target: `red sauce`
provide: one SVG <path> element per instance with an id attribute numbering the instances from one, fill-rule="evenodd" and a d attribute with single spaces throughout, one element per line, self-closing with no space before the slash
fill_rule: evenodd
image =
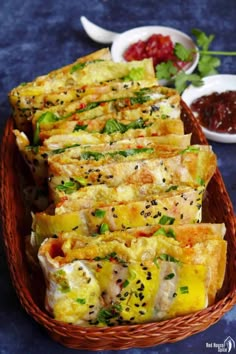
<path id="1" fill-rule="evenodd" d="M 62 248 L 61 249 L 61 244 L 56 243 L 52 243 L 51 246 L 50 250 L 50 254 L 51 258 L 55 258 L 61 256 L 59 257 L 64 257 L 64 254 Z"/>
<path id="2" fill-rule="evenodd" d="M 236 91 L 226 91 L 221 93 L 214 92 L 211 94 L 203 96 L 197 99 L 191 104 L 191 108 L 194 112 L 198 113 L 198 117 L 200 124 L 210 130 L 218 132 L 225 133 L 236 134 Z"/>
<path id="3" fill-rule="evenodd" d="M 179 68 L 183 68 L 186 63 L 181 61 L 175 56 L 174 51 L 174 45 L 169 35 L 165 36 L 161 34 L 152 34 L 146 41 L 140 40 L 138 41 L 128 47 L 123 56 L 126 61 L 138 60 L 142 60 L 146 58 L 152 58 L 153 60 L 154 68 L 158 64 L 165 62 L 169 60 L 173 61 L 175 65 Z"/>

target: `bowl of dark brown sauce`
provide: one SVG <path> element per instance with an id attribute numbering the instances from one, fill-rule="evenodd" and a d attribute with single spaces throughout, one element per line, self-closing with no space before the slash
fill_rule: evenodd
<path id="1" fill-rule="evenodd" d="M 190 107 L 201 126 L 204 133 L 209 140 L 226 143 L 236 143 L 236 75 L 221 74 L 205 77 L 203 80 L 203 85 L 199 87 L 195 87 L 191 85 L 183 92 L 182 97 L 186 104 Z"/>

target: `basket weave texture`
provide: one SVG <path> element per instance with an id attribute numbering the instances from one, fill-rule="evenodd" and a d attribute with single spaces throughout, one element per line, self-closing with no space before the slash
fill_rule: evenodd
<path id="1" fill-rule="evenodd" d="M 164 321 L 135 325 L 129 325 L 100 328 L 88 328 L 66 324 L 53 319 L 45 312 L 43 304 L 43 278 L 41 273 L 36 273 L 29 269 L 25 254 L 25 236 L 30 230 L 30 221 L 25 214 L 26 207 L 23 202 L 20 185 L 22 177 L 25 172 L 25 166 L 20 159 L 12 131 L 13 121 L 10 117 L 6 125 L 1 147 L 1 186 L 0 195 L 3 235 L 8 264 L 14 288 L 24 309 L 37 322 L 42 325 L 53 339 L 65 346 L 76 349 L 101 350 L 116 350 L 136 347 L 143 348 L 165 343 L 178 341 L 204 330 L 216 322 L 236 304 L 236 247 L 235 220 L 232 205 L 218 168 L 208 186 L 203 208 L 203 221 L 210 222 L 225 223 L 227 230 L 225 237 L 228 243 L 226 275 L 223 286 L 214 305 L 196 313 L 179 317 Z M 205 137 L 187 105 L 182 100 L 182 116 L 185 126 L 185 133 L 192 133 L 192 144 L 208 144 Z"/>

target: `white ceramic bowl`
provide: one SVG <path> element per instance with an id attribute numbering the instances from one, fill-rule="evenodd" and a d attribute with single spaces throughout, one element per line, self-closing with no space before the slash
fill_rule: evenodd
<path id="1" fill-rule="evenodd" d="M 189 107 L 194 100 L 204 95 L 207 95 L 217 91 L 219 93 L 230 90 L 236 91 L 236 75 L 226 75 L 221 74 L 219 75 L 215 75 L 206 77 L 203 79 L 204 83 L 203 86 L 197 87 L 191 85 L 182 93 L 182 98 Z M 227 143 L 236 143 L 236 134 L 220 133 L 209 130 L 204 127 L 201 128 L 208 139 L 213 141 Z"/>
<path id="2" fill-rule="evenodd" d="M 126 50 L 131 44 L 135 43 L 140 40 L 145 40 L 149 38 L 152 34 L 156 34 L 169 35 L 173 43 L 179 42 L 188 49 L 196 50 L 196 53 L 193 57 L 193 61 L 187 64 L 185 68 L 184 67 L 185 72 L 189 73 L 193 72 L 196 67 L 198 63 L 199 57 L 198 49 L 193 41 L 189 36 L 182 32 L 175 29 L 169 27 L 159 26 L 146 26 L 142 27 L 138 27 L 116 35 L 113 40 L 111 48 L 111 54 L 114 61 L 119 62 L 125 61 L 123 55 Z"/>

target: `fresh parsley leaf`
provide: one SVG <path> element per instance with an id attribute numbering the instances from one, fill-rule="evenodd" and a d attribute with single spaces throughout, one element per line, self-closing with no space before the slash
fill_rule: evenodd
<path id="1" fill-rule="evenodd" d="M 175 80 L 175 84 L 176 90 L 180 93 L 182 93 L 188 85 L 188 84 L 192 83 L 192 85 L 196 86 L 200 86 L 204 83 L 203 82 L 201 78 L 198 74 L 187 74 L 183 71 L 181 71 L 176 75 Z"/>
<path id="2" fill-rule="evenodd" d="M 164 62 L 156 66 L 156 77 L 160 80 L 165 79 L 163 80 L 168 80 L 168 81 L 173 78 L 173 77 L 178 71 L 178 69 L 174 66 L 173 62 L 169 60 L 170 61 Z"/>
<path id="3" fill-rule="evenodd" d="M 196 37 L 196 41 L 197 45 L 205 51 L 208 50 L 209 47 L 213 40 L 214 40 L 215 36 L 212 34 L 208 36 L 202 31 L 201 30 L 194 28 L 196 29 L 192 29 L 192 34 Z"/>
<path id="4" fill-rule="evenodd" d="M 202 77 L 216 74 L 219 72 L 215 69 L 220 66 L 221 62 L 219 58 L 210 56 L 211 55 L 204 55 L 200 57 L 198 65 L 198 70 L 200 74 Z"/>
<path id="5" fill-rule="evenodd" d="M 192 61 L 193 57 L 193 51 L 190 49 L 188 49 L 185 47 L 180 43 L 176 43 L 174 49 L 174 53 L 180 60 L 185 62 Z"/>

